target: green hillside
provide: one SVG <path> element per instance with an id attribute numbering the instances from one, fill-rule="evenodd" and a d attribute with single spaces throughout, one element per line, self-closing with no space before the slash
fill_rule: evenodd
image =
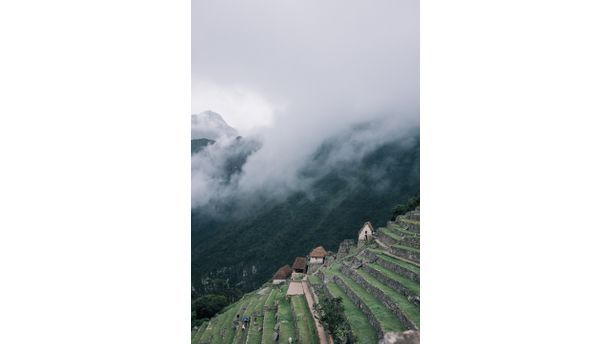
<path id="1" fill-rule="evenodd" d="M 208 322 L 192 332 L 192 344 L 216 343 L 287 343 L 290 337 L 296 343 L 329 343 L 328 338 L 332 336 L 334 343 L 376 343 L 388 332 L 418 331 L 420 326 L 420 263 L 395 255 L 393 249 L 397 242 L 402 243 L 413 252 L 420 252 L 420 220 L 419 209 L 400 216 L 374 231 L 374 240 L 346 244 L 342 254 L 329 254 L 323 266 L 311 266 L 302 285 L 305 293 L 314 292 L 313 300 L 319 300 L 314 312 L 310 312 L 305 295 L 287 295 L 288 285 L 292 279 L 297 280 L 295 276 L 279 286 L 266 283 L 256 291 L 247 294 Z M 244 329 L 239 319 L 243 316 L 249 316 L 251 320 Z M 316 329 L 317 321 L 326 331 L 320 336 Z M 394 234 L 392 238 L 387 237 L 391 230 Z"/>
<path id="2" fill-rule="evenodd" d="M 196 209 L 192 211 L 192 282 L 197 293 L 204 294 L 209 292 L 208 285 L 201 283 L 208 278 L 228 280 L 228 286 L 247 292 L 256 288 L 273 274 L 278 267 L 292 261 L 294 257 L 307 254 L 309 249 L 316 246 L 335 247 L 345 238 L 353 237 L 364 221 L 369 220 L 376 226 L 384 225 L 391 216 L 393 206 L 405 202 L 419 192 L 419 150 L 418 137 L 382 145 L 358 161 L 350 161 L 336 165 L 321 176 L 317 166 L 325 165 L 326 154 L 333 142 L 322 147 L 302 174 L 305 179 L 311 180 L 310 187 L 303 191 L 298 191 L 288 194 L 285 199 L 269 199 L 263 196 L 245 206 L 238 201 L 214 205 L 214 209 Z M 239 217 L 222 215 L 228 211 L 241 211 L 246 214 Z"/>

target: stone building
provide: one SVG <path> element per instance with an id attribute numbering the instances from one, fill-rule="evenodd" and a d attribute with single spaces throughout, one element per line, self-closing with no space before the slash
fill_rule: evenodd
<path id="1" fill-rule="evenodd" d="M 293 271 L 292 268 L 287 265 L 285 265 L 280 268 L 277 271 L 273 276 L 273 284 L 277 284 L 284 283 L 291 275 Z"/>
<path id="2" fill-rule="evenodd" d="M 306 273 L 307 269 L 307 259 L 304 257 L 296 257 L 292 266 L 293 271 L 297 273 Z"/>
<path id="3" fill-rule="evenodd" d="M 309 263 L 312 264 L 323 264 L 325 259 L 326 254 L 327 256 L 327 251 L 321 246 L 318 246 L 310 252 L 309 257 Z"/>
<path id="4" fill-rule="evenodd" d="M 368 221 L 364 223 L 358 234 L 358 239 L 359 241 L 363 241 L 372 240 L 373 238 L 373 232 L 374 230 L 372 224 Z"/>

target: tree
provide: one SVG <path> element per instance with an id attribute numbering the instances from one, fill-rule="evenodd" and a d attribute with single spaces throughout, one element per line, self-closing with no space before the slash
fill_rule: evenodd
<path id="1" fill-rule="evenodd" d="M 336 343 L 348 344 L 357 342 L 357 338 L 353 334 L 344 313 L 344 309 L 341 298 L 332 298 L 322 297 L 319 302 L 315 307 L 317 311 L 317 319 L 321 322 L 323 326 L 331 335 Z"/>
<path id="2" fill-rule="evenodd" d="M 392 212 L 391 220 L 395 220 L 397 216 L 404 214 L 409 211 L 416 209 L 416 207 L 420 206 L 420 195 L 417 195 L 412 197 L 404 204 L 397 204 L 397 205 L 393 207 Z"/>

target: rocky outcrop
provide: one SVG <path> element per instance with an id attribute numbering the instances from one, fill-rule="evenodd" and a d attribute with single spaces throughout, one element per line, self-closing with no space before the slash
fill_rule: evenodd
<path id="1" fill-rule="evenodd" d="M 346 239 L 340 243 L 337 254 L 336 255 L 337 259 L 341 259 L 348 255 L 349 254 L 351 249 L 355 247 L 355 243 L 353 239 Z"/>
<path id="2" fill-rule="evenodd" d="M 378 343 L 381 344 L 420 344 L 420 333 L 413 330 L 402 332 L 390 332 L 385 334 L 383 339 Z"/>
<path id="3" fill-rule="evenodd" d="M 349 277 L 359 285 L 365 289 L 377 299 L 383 303 L 395 316 L 397 316 L 401 323 L 409 329 L 415 329 L 416 327 L 402 311 L 392 299 L 382 291 L 368 282 L 360 275 L 354 270 L 345 265 L 341 266 L 341 272 L 345 275 Z"/>

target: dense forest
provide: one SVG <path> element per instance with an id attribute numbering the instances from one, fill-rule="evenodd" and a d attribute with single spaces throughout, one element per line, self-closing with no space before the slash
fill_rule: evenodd
<path id="1" fill-rule="evenodd" d="M 364 221 L 371 221 L 375 227 L 383 225 L 406 207 L 412 207 L 418 203 L 419 185 L 419 136 L 411 136 L 384 144 L 356 161 L 346 161 L 321 175 L 318 166 L 323 166 L 337 142 L 329 141 L 323 144 L 301 172 L 303 178 L 316 178 L 307 190 L 294 191 L 282 199 L 262 199 L 248 205 L 254 208 L 241 212 L 240 216 L 233 215 L 245 204 L 236 200 L 215 206 L 216 216 L 211 216 L 210 209 L 192 209 L 192 319 L 198 323 L 197 319 L 208 318 L 225 305 L 237 299 L 243 293 L 257 288 L 270 277 L 281 265 L 291 264 L 296 256 L 304 256 L 315 246 L 322 245 L 329 250 L 335 250 L 342 240 L 355 237 Z M 228 216 L 218 216 L 227 212 Z"/>

